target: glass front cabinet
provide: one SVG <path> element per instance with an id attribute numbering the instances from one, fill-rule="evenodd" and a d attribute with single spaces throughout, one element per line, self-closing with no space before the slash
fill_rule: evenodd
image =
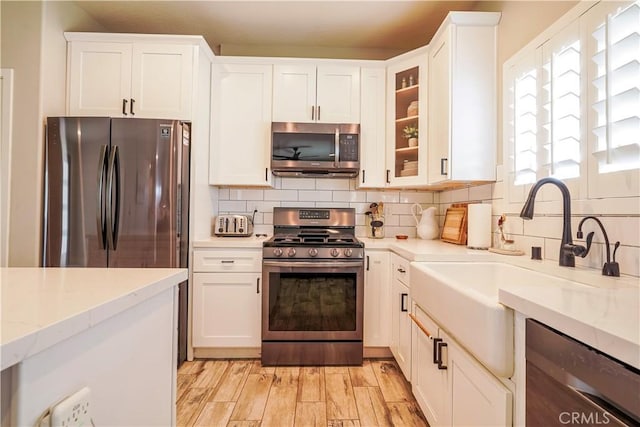
<path id="1" fill-rule="evenodd" d="M 424 186 L 427 182 L 427 121 L 426 117 L 427 95 L 427 68 L 428 58 L 426 49 L 421 48 L 391 60 L 387 69 L 387 115 L 388 119 L 387 134 L 387 162 L 386 179 L 387 185 L 391 187 Z"/>

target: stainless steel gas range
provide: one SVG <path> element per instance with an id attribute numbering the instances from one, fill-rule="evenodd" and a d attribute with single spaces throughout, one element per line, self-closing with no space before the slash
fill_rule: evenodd
<path id="1" fill-rule="evenodd" d="M 262 365 L 360 365 L 363 357 L 364 245 L 355 236 L 355 210 L 351 208 L 273 208 L 274 236 L 263 244 L 262 349 Z"/>

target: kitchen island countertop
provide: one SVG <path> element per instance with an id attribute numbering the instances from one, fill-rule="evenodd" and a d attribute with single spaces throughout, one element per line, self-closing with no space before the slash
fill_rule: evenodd
<path id="1" fill-rule="evenodd" d="M 150 298 L 187 279 L 187 270 L 166 268 L 160 269 L 76 268 L 0 268 L 1 296 L 1 315 L 0 358 L 2 370 L 20 362 L 123 311 Z"/>

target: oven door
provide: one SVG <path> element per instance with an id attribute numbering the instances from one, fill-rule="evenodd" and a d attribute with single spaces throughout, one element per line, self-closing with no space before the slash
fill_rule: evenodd
<path id="1" fill-rule="evenodd" d="M 264 260 L 263 265 L 262 333 L 262 341 L 361 341 L 363 334 L 363 292 L 364 284 L 362 261 L 274 261 Z"/>

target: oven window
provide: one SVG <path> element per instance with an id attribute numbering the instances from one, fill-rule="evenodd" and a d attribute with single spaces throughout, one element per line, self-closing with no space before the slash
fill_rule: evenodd
<path id="1" fill-rule="evenodd" d="M 357 277 L 355 273 L 341 274 L 295 273 L 270 274 L 269 301 L 269 330 L 274 331 L 356 331 L 356 293 Z"/>
<path id="2" fill-rule="evenodd" d="M 334 162 L 335 158 L 335 134 L 302 133 L 273 133 L 273 149 L 272 156 L 273 160 L 296 161 Z"/>

